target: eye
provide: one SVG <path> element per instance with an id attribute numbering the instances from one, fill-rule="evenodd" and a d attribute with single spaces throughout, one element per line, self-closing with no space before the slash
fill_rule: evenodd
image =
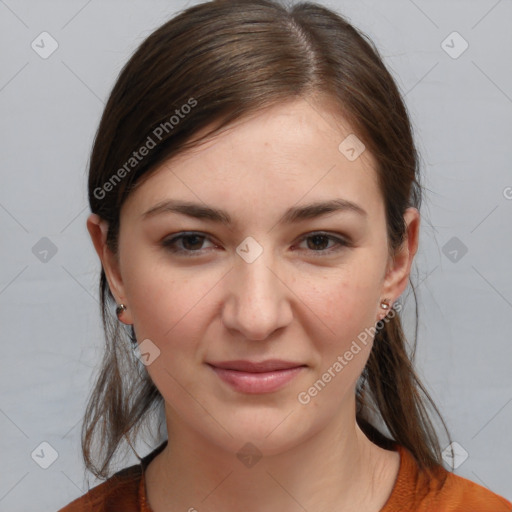
<path id="1" fill-rule="evenodd" d="M 202 247 L 204 240 L 208 238 L 207 236 L 199 233 L 182 233 L 172 238 L 163 240 L 161 245 L 171 252 L 188 256 L 192 256 L 194 253 L 199 254 L 203 253 Z M 182 247 L 177 247 L 178 244 Z"/>
<path id="2" fill-rule="evenodd" d="M 345 247 L 350 246 L 350 243 L 346 240 L 340 237 L 321 232 L 305 235 L 301 240 L 301 242 L 307 241 L 307 250 L 317 254 L 314 256 L 321 256 L 339 251 Z M 329 241 L 334 242 L 334 246 L 326 249 L 326 245 Z"/>
<path id="3" fill-rule="evenodd" d="M 210 238 L 202 233 L 186 232 L 188 233 L 181 233 L 171 238 L 165 239 L 161 242 L 162 246 L 167 250 L 175 254 L 179 254 L 185 256 L 198 256 L 203 254 L 205 250 L 203 247 L 204 242 Z M 321 232 L 305 235 L 299 242 L 306 242 L 308 247 L 304 250 L 314 253 L 318 253 L 314 256 L 324 256 L 340 250 L 351 245 L 348 241 L 340 237 Z M 328 247 L 329 242 L 333 242 L 334 246 Z M 216 247 L 213 243 L 211 247 Z"/>

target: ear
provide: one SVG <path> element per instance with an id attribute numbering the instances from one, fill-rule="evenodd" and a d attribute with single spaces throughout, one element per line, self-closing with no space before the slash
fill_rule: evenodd
<path id="1" fill-rule="evenodd" d="M 386 271 L 382 291 L 382 299 L 387 298 L 392 305 L 403 292 L 407 286 L 413 259 L 418 249 L 419 239 L 420 215 L 418 209 L 411 207 L 404 212 L 404 219 L 407 225 L 406 239 L 393 257 L 390 257 Z"/>
<path id="2" fill-rule="evenodd" d="M 117 303 L 127 305 L 124 287 L 120 271 L 118 256 L 109 249 L 106 242 L 108 230 L 108 222 L 103 219 L 96 214 L 91 214 L 87 220 L 87 227 L 96 251 L 101 261 L 102 267 L 105 272 L 109 287 Z M 133 323 L 130 315 L 129 308 L 122 313 L 122 322 L 129 325 Z"/>

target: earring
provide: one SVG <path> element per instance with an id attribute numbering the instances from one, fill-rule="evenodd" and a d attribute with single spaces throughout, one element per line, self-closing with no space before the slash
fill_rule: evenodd
<path id="1" fill-rule="evenodd" d="M 117 304 L 116 307 L 116 314 L 118 318 L 119 319 L 121 315 L 127 308 L 128 307 L 123 304 Z"/>
<path id="2" fill-rule="evenodd" d="M 380 306 L 381 308 L 386 310 L 390 308 L 389 300 L 388 299 L 384 299 L 381 303 Z"/>

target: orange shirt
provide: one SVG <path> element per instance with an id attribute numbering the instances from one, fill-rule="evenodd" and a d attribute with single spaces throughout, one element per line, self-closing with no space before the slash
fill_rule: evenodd
<path id="1" fill-rule="evenodd" d="M 395 448 L 400 454 L 400 468 L 391 494 L 381 512 L 512 512 L 512 503 L 476 483 L 451 473 L 440 467 L 438 477 L 427 478 L 426 474 L 419 471 L 416 461 L 405 448 L 396 444 Z M 142 459 L 140 463 L 121 470 L 104 482 L 98 485 L 57 512 L 152 512 L 146 499 L 144 471 L 149 463 L 167 445 L 167 440 Z"/>

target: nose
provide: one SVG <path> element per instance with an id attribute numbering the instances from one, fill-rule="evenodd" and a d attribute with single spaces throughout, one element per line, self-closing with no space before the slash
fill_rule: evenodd
<path id="1" fill-rule="evenodd" d="M 293 294 L 289 287 L 283 271 L 279 271 L 269 255 L 269 258 L 265 251 L 254 261 L 250 263 L 237 256 L 233 269 L 227 274 L 225 283 L 226 294 L 222 313 L 222 320 L 227 329 L 237 332 L 247 340 L 265 340 L 277 330 L 289 325 L 293 316 L 290 300 Z"/>

